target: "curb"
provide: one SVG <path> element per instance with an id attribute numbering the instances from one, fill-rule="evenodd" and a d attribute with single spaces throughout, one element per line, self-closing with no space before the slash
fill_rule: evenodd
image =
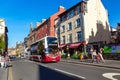
<path id="1" fill-rule="evenodd" d="M 103 67 L 115 69 L 120 69 L 120 67 L 112 66 L 107 65 L 103 65 L 91 63 L 80 62 L 70 61 L 65 60 L 61 60 L 61 62 L 64 62 L 77 64 L 88 65 L 92 66 Z"/>

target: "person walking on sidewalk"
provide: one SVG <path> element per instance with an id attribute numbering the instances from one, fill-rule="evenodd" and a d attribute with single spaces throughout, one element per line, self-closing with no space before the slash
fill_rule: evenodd
<path id="1" fill-rule="evenodd" d="M 2 56 L 0 54 L 0 65 L 1 67 Z"/>
<path id="2" fill-rule="evenodd" d="M 105 61 L 103 57 L 103 48 L 100 48 L 100 52 L 99 55 L 103 63 L 105 63 Z"/>
<path id="3" fill-rule="evenodd" d="M 4 60 L 4 56 L 1 56 L 1 68 L 4 68 L 4 63 L 5 65 Z"/>
<path id="4" fill-rule="evenodd" d="M 93 48 L 91 48 L 90 51 L 91 58 L 93 59 Z"/>
<path id="5" fill-rule="evenodd" d="M 92 64 L 95 60 L 98 64 L 98 62 L 96 50 L 93 50 L 92 54 L 93 58 L 92 59 Z"/>
<path id="6" fill-rule="evenodd" d="M 5 55 L 5 68 L 7 68 L 9 66 L 10 60 L 9 56 L 7 55 Z"/>

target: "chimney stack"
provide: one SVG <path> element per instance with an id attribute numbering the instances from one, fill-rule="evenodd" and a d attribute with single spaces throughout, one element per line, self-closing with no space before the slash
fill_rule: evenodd
<path id="1" fill-rule="evenodd" d="M 65 9 L 63 6 L 59 6 L 59 11 L 64 11 Z"/>
<path id="2" fill-rule="evenodd" d="M 36 22 L 36 29 L 40 24 L 41 26 L 41 22 Z"/>
<path id="3" fill-rule="evenodd" d="M 46 21 L 46 19 L 42 19 L 42 23 Z"/>

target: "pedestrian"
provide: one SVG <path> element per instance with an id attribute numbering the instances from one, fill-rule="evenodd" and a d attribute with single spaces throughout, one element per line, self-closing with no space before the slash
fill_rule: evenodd
<path id="1" fill-rule="evenodd" d="M 101 59 L 102 62 L 105 63 L 105 61 L 103 57 L 103 48 L 100 48 L 100 52 L 99 55 Z"/>
<path id="2" fill-rule="evenodd" d="M 93 59 L 93 54 L 92 56 L 93 51 L 93 48 L 91 48 L 90 51 L 91 58 Z"/>
<path id="3" fill-rule="evenodd" d="M 67 56 L 68 59 L 70 59 L 70 53 L 68 53 Z"/>
<path id="4" fill-rule="evenodd" d="M 93 50 L 92 55 L 92 63 L 95 61 L 97 61 L 98 64 L 97 55 L 96 50 Z"/>
<path id="5" fill-rule="evenodd" d="M 1 68 L 4 68 L 4 56 L 1 56 Z"/>
<path id="6" fill-rule="evenodd" d="M 0 68 L 1 66 L 2 56 L 0 54 Z"/>
<path id="7" fill-rule="evenodd" d="M 7 68 L 7 64 L 6 55 L 4 57 L 4 68 Z"/>
<path id="8" fill-rule="evenodd" d="M 101 59 L 100 54 L 101 53 L 97 52 L 97 58 L 96 56 L 97 62 L 100 62 Z"/>
<path id="9" fill-rule="evenodd" d="M 5 68 L 7 68 L 8 67 L 10 63 L 10 59 L 8 55 L 6 55 L 5 58 Z"/>

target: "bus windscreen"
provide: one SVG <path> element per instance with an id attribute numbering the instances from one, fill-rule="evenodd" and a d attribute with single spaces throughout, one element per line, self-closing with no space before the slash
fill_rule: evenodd
<path id="1" fill-rule="evenodd" d="M 57 44 L 57 38 L 55 37 L 47 37 L 48 46 L 57 46 L 58 42 Z"/>

